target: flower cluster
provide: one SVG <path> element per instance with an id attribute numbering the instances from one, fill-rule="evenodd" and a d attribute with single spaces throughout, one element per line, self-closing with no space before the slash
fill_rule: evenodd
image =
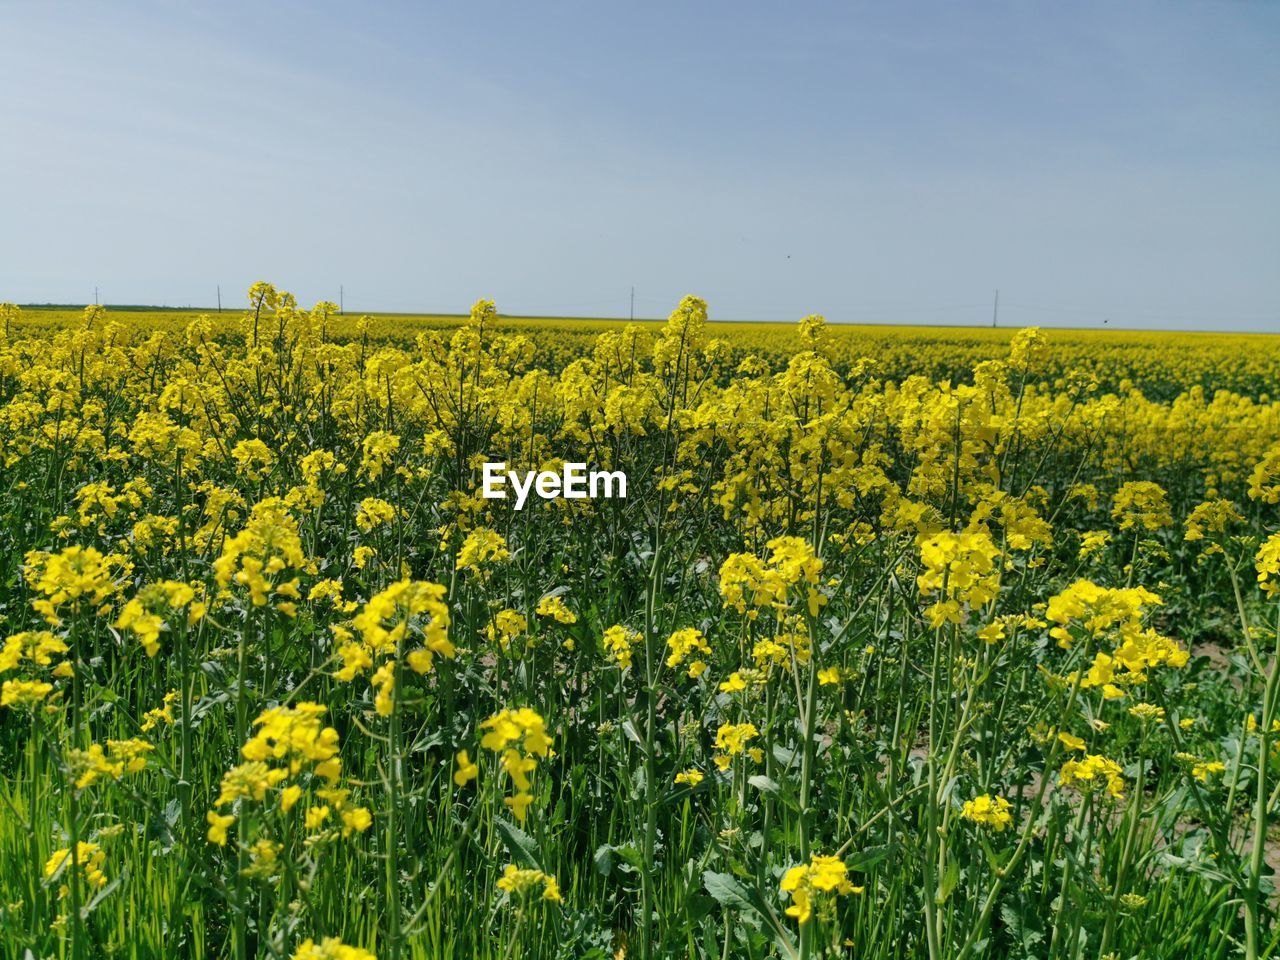
<path id="1" fill-rule="evenodd" d="M 546 732 L 544 719 L 530 708 L 503 709 L 480 724 L 482 730 L 487 731 L 481 739 L 481 747 L 499 755 L 503 771 L 511 781 L 516 792 L 503 800 L 519 822 L 524 822 L 529 806 L 533 801 L 531 776 L 537 768 L 537 758 L 545 758 L 549 756 L 553 740 Z"/>
<path id="2" fill-rule="evenodd" d="M 938 627 L 945 623 L 959 623 L 963 619 L 963 606 L 974 609 L 984 606 L 995 598 L 1000 589 L 999 550 L 986 533 L 978 532 L 949 533 L 941 532 L 930 537 L 920 544 L 922 571 L 916 579 L 922 597 L 941 594 L 941 598 L 928 607 L 926 612 L 932 625 Z"/>
<path id="3" fill-rule="evenodd" d="M 560 889 L 555 877 L 538 870 L 530 868 L 519 868 L 509 863 L 504 869 L 503 876 L 497 880 L 497 888 L 514 898 L 526 898 L 536 894 L 541 901 L 557 903 L 563 901 Z"/>
<path id="4" fill-rule="evenodd" d="M 40 596 L 31 605 L 51 626 L 58 627 L 62 622 L 58 612 L 67 608 L 74 610 L 87 609 L 94 612 L 102 608 L 120 589 L 133 565 L 123 556 L 114 554 L 105 555 L 93 547 L 71 546 L 57 553 L 29 552 L 25 558 L 24 574 L 28 583 Z"/>
<path id="5" fill-rule="evenodd" d="M 452 659 L 457 651 L 448 634 L 451 618 L 445 599 L 448 590 L 439 584 L 405 579 L 395 583 L 371 597 L 352 621 L 356 635 L 341 627 L 334 629 L 340 644 L 337 653 L 343 664 L 333 675 L 340 681 L 349 682 L 382 660 L 372 679 L 375 709 L 379 715 L 388 716 L 392 713 L 398 660 L 400 655 L 415 673 L 424 674 L 433 672 L 436 656 Z"/>
<path id="6" fill-rule="evenodd" d="M 1002 797 L 984 794 L 964 802 L 960 815 L 965 819 L 982 826 L 989 827 L 997 831 L 1003 831 L 1012 821 L 1010 802 Z"/>
<path id="7" fill-rule="evenodd" d="M 213 565 L 216 583 L 225 589 L 233 583 L 248 590 L 251 604 L 256 607 L 266 606 L 273 596 L 278 609 L 287 616 L 296 616 L 296 603 L 301 597 L 298 574 L 310 568 L 304 553 L 297 523 L 282 500 L 276 498 L 262 501 L 254 507 L 248 522 L 241 531 L 224 542 L 221 554 Z"/>
<path id="8" fill-rule="evenodd" d="M 1123 484 L 1115 495 L 1112 516 L 1117 521 L 1121 530 L 1131 530 L 1153 531 L 1172 525 L 1172 516 L 1169 509 L 1166 491 L 1158 484 L 1148 481 L 1131 481 Z"/>
<path id="9" fill-rule="evenodd" d="M 377 960 L 376 956 L 370 951 L 344 944 L 339 938 L 327 937 L 316 943 L 311 937 L 304 940 L 293 954 L 291 960 Z"/>
<path id="10" fill-rule="evenodd" d="M 1116 762 L 1100 755 L 1088 754 L 1082 760 L 1068 759 L 1059 770 L 1059 782 L 1064 785 L 1073 785 L 1086 792 L 1090 792 L 1103 785 L 1108 795 L 1116 799 L 1124 799 L 1124 782 L 1120 765 Z"/>
<path id="11" fill-rule="evenodd" d="M 54 659 L 70 651 L 67 642 L 49 631 L 25 631 L 8 636 L 0 650 L 0 674 L 24 668 L 31 676 L 4 679 L 0 686 L 0 707 L 31 707 L 45 700 L 54 689 L 54 684 L 40 677 L 60 678 L 70 676 L 73 667 L 69 661 Z"/>
<path id="12" fill-rule="evenodd" d="M 732 763 L 733 758 L 746 752 L 754 762 L 760 762 L 763 758 L 763 752 L 758 748 L 748 748 L 747 744 L 759 736 L 759 731 L 754 724 L 748 722 L 739 724 L 722 724 L 717 731 L 715 746 L 718 752 L 712 759 L 719 770 L 727 770 Z"/>
<path id="13" fill-rule="evenodd" d="M 615 624 L 605 631 L 602 640 L 602 647 L 607 657 L 623 671 L 627 670 L 631 667 L 633 656 L 633 647 L 642 641 L 642 636 L 636 631 L 621 625 Z"/>
<path id="14" fill-rule="evenodd" d="M 1143 588 L 1105 588 L 1086 580 L 1079 580 L 1049 599 L 1045 616 L 1054 626 L 1049 632 L 1061 647 L 1069 649 L 1079 642 L 1110 646 L 1110 651 L 1096 650 L 1090 667 L 1080 679 L 1080 686 L 1085 689 L 1100 687 L 1109 700 L 1125 696 L 1123 687 L 1145 682 L 1149 668 L 1158 666 L 1184 667 L 1189 659 L 1189 653 L 1173 640 L 1144 625 L 1144 619 L 1149 610 L 1161 603 L 1160 597 Z M 1074 683 L 1077 676 L 1073 673 L 1068 679 Z"/>
<path id="15" fill-rule="evenodd" d="M 68 751 L 67 763 L 77 789 L 86 788 L 102 778 L 118 781 L 127 774 L 137 773 L 147 766 L 146 754 L 156 749 L 152 744 L 144 740 L 134 738 L 126 740 L 108 740 L 105 748 L 100 744 L 91 744 L 87 750 L 72 749 Z"/>
<path id="16" fill-rule="evenodd" d="M 146 586 L 124 605 L 115 624 L 116 628 L 130 632 L 137 636 L 148 656 L 155 656 L 159 649 L 159 636 L 167 625 L 167 616 L 181 611 L 188 626 L 198 623 L 205 615 L 208 606 L 202 601 L 197 599 L 198 587 L 185 582 L 165 580 Z"/>
<path id="17" fill-rule="evenodd" d="M 484 575 L 487 565 L 499 562 L 511 556 L 505 540 L 501 535 L 490 529 L 481 527 L 473 530 L 467 535 L 457 555 L 456 566 L 457 570 L 469 570 L 478 575 Z"/>
<path id="18" fill-rule="evenodd" d="M 720 591 L 726 605 L 754 620 L 764 608 L 786 613 L 791 607 L 791 599 L 798 591 L 810 616 L 816 616 L 827 599 L 820 590 L 823 562 L 804 539 L 793 536 L 783 536 L 767 541 L 768 556 L 763 558 L 750 554 L 735 553 L 730 555 L 721 566 L 719 577 Z"/>
<path id="19" fill-rule="evenodd" d="M 696 656 L 690 660 L 691 655 L 698 654 L 711 655 L 711 650 L 700 630 L 692 628 L 683 628 L 671 634 L 667 641 L 669 652 L 666 662 L 667 667 L 674 668 L 680 666 L 688 659 L 687 673 L 690 678 L 698 678 L 707 668 L 706 661 Z"/>
<path id="20" fill-rule="evenodd" d="M 264 803 L 269 791 L 278 791 L 278 811 L 287 816 L 311 788 L 316 801 L 305 808 L 303 827 L 317 840 L 363 832 L 371 826 L 372 818 L 367 808 L 350 804 L 350 790 L 339 785 L 341 770 L 338 732 L 321 721 L 328 709 L 317 703 L 301 702 L 295 705 L 270 708 L 254 719 L 255 733 L 241 748 L 245 762 L 225 772 L 214 808 L 207 813 L 209 841 L 220 846 L 228 842 L 227 830 L 236 822 L 235 813 L 221 814 L 217 810 L 242 802 Z M 272 859 L 269 837 L 261 853 Z M 336 820 L 336 830 L 326 834 L 330 820 Z"/>
<path id="21" fill-rule="evenodd" d="M 791 903 L 786 909 L 786 914 L 794 918 L 802 925 L 809 922 L 815 910 L 830 904 L 838 897 L 862 893 L 864 888 L 855 886 L 850 882 L 848 867 L 839 857 L 814 855 L 808 863 L 791 867 L 785 872 L 780 885 L 781 890 L 790 895 Z"/>
<path id="22" fill-rule="evenodd" d="M 93 890 L 106 886 L 107 880 L 103 868 L 106 861 L 106 854 L 97 843 L 81 841 L 77 844 L 74 858 L 70 848 L 57 849 L 44 864 L 43 875 L 47 881 L 63 880 L 59 888 L 59 897 L 66 897 L 69 892 L 70 871 L 76 866 L 86 884 Z"/>

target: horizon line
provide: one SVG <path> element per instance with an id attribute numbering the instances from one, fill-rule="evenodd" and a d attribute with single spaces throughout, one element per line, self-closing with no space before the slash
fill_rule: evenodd
<path id="1" fill-rule="evenodd" d="M 1231 334 L 1235 335 L 1280 336 L 1280 316 L 1276 320 L 1277 329 L 1272 330 L 1149 327 L 1134 327 L 1104 323 L 1097 326 L 1046 324 L 1042 323 L 994 325 L 973 323 L 853 320 L 838 320 L 825 317 L 830 325 L 846 327 L 900 327 L 969 330 L 1017 330 L 1031 328 L 1068 331 L 1093 332 Z M 214 315 L 244 313 L 245 309 L 147 304 L 33 303 L 13 304 L 22 310 L 82 310 L 90 306 L 100 306 L 108 310 L 137 313 L 166 311 Z M 498 312 L 498 318 L 511 320 L 586 321 L 617 323 L 664 323 L 665 317 L 632 317 L 565 314 L 515 314 Z M 340 309 L 338 316 L 356 316 L 455 319 L 465 319 L 469 313 L 372 310 L 349 311 Z M 800 318 L 793 320 L 739 319 L 707 319 L 712 324 L 750 324 L 788 326 L 798 323 Z"/>

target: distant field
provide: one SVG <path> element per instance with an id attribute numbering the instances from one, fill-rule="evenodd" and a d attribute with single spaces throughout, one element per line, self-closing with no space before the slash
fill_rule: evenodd
<path id="1" fill-rule="evenodd" d="M 1051 329 L 1043 332 L 1052 349 L 1040 376 L 1051 385 L 1072 377 L 1089 377 L 1102 389 L 1123 392 L 1135 386 L 1152 399 L 1170 400 L 1189 387 L 1198 386 L 1211 395 L 1224 388 L 1256 398 L 1269 395 L 1280 378 L 1280 337 L 1272 334 L 1109 330 Z M 916 373 L 934 380 L 969 381 L 975 364 L 1005 356 L 1015 328 L 830 324 L 828 355 L 833 366 L 844 374 L 863 357 L 875 359 L 875 376 L 897 382 Z M 624 330 L 630 323 L 650 337 L 661 329 L 662 321 L 599 318 L 499 317 L 494 332 L 525 335 L 533 344 L 533 365 L 557 370 L 592 348 L 601 333 Z M 420 335 L 455 330 L 466 322 L 465 316 L 434 314 L 350 314 L 329 316 L 325 322 L 328 337 L 339 343 L 358 339 L 362 315 L 368 319 L 366 334 L 370 342 L 412 344 Z M 735 362 L 754 354 L 776 371 L 803 346 L 796 323 L 708 322 L 709 336 L 722 339 Z M 216 330 L 230 335 L 243 329 L 244 311 L 225 309 L 221 314 L 195 309 L 107 308 L 107 317 L 138 335 L 151 331 L 180 332 L 198 316 L 209 315 Z M 24 308 L 11 336 L 47 336 L 83 323 L 82 309 Z"/>

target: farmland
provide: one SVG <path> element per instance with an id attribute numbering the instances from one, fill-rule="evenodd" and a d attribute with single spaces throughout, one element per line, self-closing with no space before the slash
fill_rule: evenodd
<path id="1" fill-rule="evenodd" d="M 837 326 L 812 316 L 790 325 L 709 322 L 706 303 L 687 296 L 663 323 L 505 318 L 483 300 L 465 317 L 347 316 L 258 283 L 237 312 L 0 310 L 0 542 L 0 954 L 37 957 L 432 958 L 463 957 L 1266 957 L 1280 944 L 1271 842 L 1280 794 L 1280 402 L 1280 340 L 1266 335 Z M 570 461 L 628 476 L 626 498 L 497 500 L 480 496 L 484 463 L 555 472 Z"/>

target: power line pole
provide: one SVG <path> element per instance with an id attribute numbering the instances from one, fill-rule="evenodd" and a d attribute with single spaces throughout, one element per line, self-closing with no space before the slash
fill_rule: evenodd
<path id="1" fill-rule="evenodd" d="M 995 293 L 995 298 L 993 311 L 992 326 L 994 328 L 998 326 L 998 322 L 999 293 L 998 288 Z"/>
<path id="2" fill-rule="evenodd" d="M 630 320 L 634 321 L 635 290 L 634 285 L 631 287 L 630 300 Z"/>
<path id="3" fill-rule="evenodd" d="M 98 287 L 95 284 L 94 293 L 94 304 L 97 305 L 100 303 Z"/>
<path id="4" fill-rule="evenodd" d="M 221 301 L 220 288 L 219 284 L 216 289 L 217 289 L 217 311 L 219 314 L 222 312 Z"/>
<path id="5" fill-rule="evenodd" d="M 340 315 L 344 313 L 344 287 L 340 284 L 340 309 L 339 311 Z"/>

